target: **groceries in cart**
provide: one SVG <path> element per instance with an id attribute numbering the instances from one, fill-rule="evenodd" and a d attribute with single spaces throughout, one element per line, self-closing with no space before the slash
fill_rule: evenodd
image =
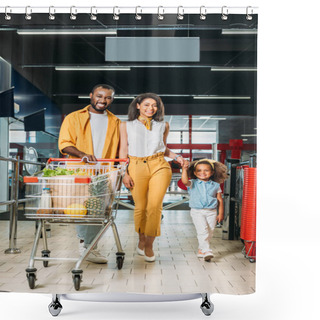
<path id="1" fill-rule="evenodd" d="M 39 214 L 67 216 L 68 218 L 95 217 L 105 217 L 110 213 L 115 191 L 118 186 L 122 170 L 119 170 L 118 166 L 111 162 L 103 163 L 99 162 L 95 163 L 85 163 L 80 160 L 75 159 L 74 161 L 59 159 L 59 161 L 50 161 L 44 169 L 36 176 L 25 177 L 24 180 L 27 186 L 26 195 L 29 199 L 26 209 L 28 215 L 34 216 Z"/>
<path id="2" fill-rule="evenodd" d="M 38 224 L 28 266 L 26 269 L 26 273 L 30 289 L 35 289 L 36 275 L 35 261 L 42 261 L 44 267 L 48 267 L 50 261 L 59 260 L 75 261 L 76 265 L 71 272 L 75 290 L 79 290 L 83 272 L 81 264 L 110 226 L 113 232 L 117 249 L 116 256 L 116 262 L 118 270 L 122 268 L 125 254 L 122 248 L 115 222 L 117 209 L 115 198 L 119 196 L 122 177 L 127 165 L 127 159 L 101 159 L 93 163 L 85 163 L 80 159 L 62 159 L 49 159 L 46 168 L 39 174 L 35 176 L 24 177 L 26 188 L 26 218 L 37 219 Z M 95 225 L 102 227 L 89 246 L 84 250 L 79 258 L 69 258 L 51 257 L 45 231 L 46 222 L 53 223 L 69 223 Z M 44 248 L 41 252 L 41 256 L 36 256 L 41 233 L 43 237 Z"/>

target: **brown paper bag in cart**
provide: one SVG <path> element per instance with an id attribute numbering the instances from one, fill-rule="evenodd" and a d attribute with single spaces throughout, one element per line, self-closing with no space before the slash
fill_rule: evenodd
<path id="1" fill-rule="evenodd" d="M 89 195 L 88 186 L 89 188 L 89 183 L 85 184 L 75 183 L 74 180 L 76 176 L 66 176 L 64 177 L 53 177 L 48 181 L 48 185 L 51 190 L 52 202 L 52 206 L 55 210 L 54 211 L 55 214 L 63 214 L 65 209 L 69 206 L 73 204 L 84 205 L 84 202 L 88 199 Z"/>
<path id="2" fill-rule="evenodd" d="M 63 214 L 65 209 L 66 209 L 71 205 L 77 205 L 87 207 L 87 200 L 94 198 L 100 198 L 104 207 L 101 212 L 93 211 L 94 215 L 104 214 L 107 218 L 111 212 L 116 190 L 120 181 L 119 180 L 120 175 L 118 170 L 113 171 L 111 170 L 105 175 L 91 176 L 91 184 L 93 184 L 97 181 L 95 179 L 102 179 L 105 186 L 102 192 L 97 195 L 92 195 L 92 186 L 88 183 L 75 183 L 75 179 L 78 176 L 59 176 L 50 178 L 47 184 L 51 189 L 52 205 L 55 214 Z M 78 177 L 85 180 L 85 176 L 80 176 Z M 87 214 L 93 214 L 90 209 Z"/>

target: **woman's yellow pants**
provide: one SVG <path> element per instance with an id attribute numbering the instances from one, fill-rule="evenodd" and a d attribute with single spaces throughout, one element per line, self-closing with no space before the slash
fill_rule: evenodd
<path id="1" fill-rule="evenodd" d="M 135 204 L 134 215 L 135 231 L 139 233 L 154 237 L 160 236 L 160 230 L 163 198 L 170 183 L 172 174 L 171 168 L 168 162 L 164 158 L 164 153 L 159 153 L 145 158 L 129 156 L 130 160 L 128 168 L 129 175 L 130 175 L 134 182 L 134 187 L 130 190 Z"/>

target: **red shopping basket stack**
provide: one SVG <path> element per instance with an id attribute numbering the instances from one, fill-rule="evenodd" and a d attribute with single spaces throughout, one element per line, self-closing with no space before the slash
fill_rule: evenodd
<path id="1" fill-rule="evenodd" d="M 245 251 L 246 255 L 250 260 L 251 262 L 255 261 L 256 255 L 256 183 L 257 179 L 256 174 L 256 168 L 252 168 L 246 167 L 244 170 L 244 175 L 243 196 L 242 200 L 241 223 L 241 228 L 240 237 L 244 240 L 245 244 Z"/>

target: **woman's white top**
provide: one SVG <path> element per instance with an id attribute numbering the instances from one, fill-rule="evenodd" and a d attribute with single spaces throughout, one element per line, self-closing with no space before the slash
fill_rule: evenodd
<path id="1" fill-rule="evenodd" d="M 100 114 L 89 112 L 90 114 L 90 122 L 92 137 L 93 146 L 94 154 L 96 158 L 102 158 L 102 154 L 106 138 L 106 136 L 108 125 L 108 115 L 106 112 L 102 114 Z"/>
<path id="2" fill-rule="evenodd" d="M 135 120 L 126 122 L 127 133 L 128 141 L 128 156 L 145 157 L 150 156 L 160 152 L 164 152 L 166 148 L 163 139 L 164 134 L 166 125 L 164 121 L 160 122 L 152 120 L 151 123 L 151 130 L 147 130 L 143 123 L 136 119 Z"/>

